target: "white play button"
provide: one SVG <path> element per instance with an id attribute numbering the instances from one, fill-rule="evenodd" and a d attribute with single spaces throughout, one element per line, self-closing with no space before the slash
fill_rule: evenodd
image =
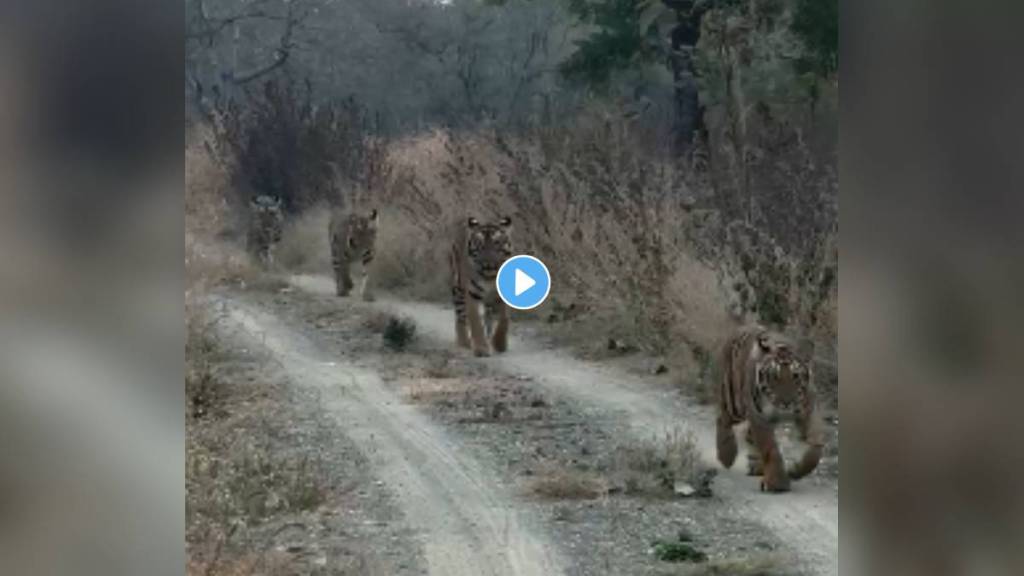
<path id="1" fill-rule="evenodd" d="M 536 284 L 535 280 L 518 268 L 515 269 L 514 282 L 514 295 L 517 296 L 528 290 Z"/>
<path id="2" fill-rule="evenodd" d="M 518 310 L 531 310 L 541 305 L 547 297 L 551 288 L 551 279 L 547 267 L 537 258 L 527 255 L 517 255 L 506 260 L 499 269 L 495 283 L 500 298 L 509 307 Z"/>

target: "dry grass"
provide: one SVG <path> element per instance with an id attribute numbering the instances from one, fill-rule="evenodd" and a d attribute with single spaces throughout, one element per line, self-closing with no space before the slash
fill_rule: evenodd
<path id="1" fill-rule="evenodd" d="M 593 472 L 574 468 L 569 468 L 555 463 L 548 463 L 541 466 L 537 472 L 526 481 L 526 492 L 542 498 L 564 500 L 584 500 L 600 498 L 608 494 L 608 484 L 603 477 Z"/>
<path id="2" fill-rule="evenodd" d="M 187 233 L 213 238 L 232 226 L 228 201 L 230 190 L 230 172 L 209 154 L 204 144 L 210 137 L 209 131 L 202 127 L 196 127 L 187 137 L 185 152 L 185 221 Z"/>
<path id="3" fill-rule="evenodd" d="M 328 240 L 328 225 L 330 218 L 330 209 L 324 206 L 317 206 L 290 220 L 285 225 L 280 243 L 275 248 L 275 264 L 289 271 L 296 272 L 320 274 L 332 274 L 330 251 Z"/>
<path id="4" fill-rule="evenodd" d="M 381 310 L 372 310 L 362 322 L 363 327 L 376 334 L 382 334 L 385 330 L 389 323 L 395 316 L 392 312 Z"/>
<path id="5" fill-rule="evenodd" d="M 464 397 L 472 390 L 473 385 L 469 380 L 451 377 L 439 378 L 412 378 L 402 383 L 401 388 L 401 395 L 406 401 L 416 403 L 436 404 L 445 401 L 453 401 Z"/>
<path id="6" fill-rule="evenodd" d="M 316 509 L 326 502 L 332 486 L 327 469 L 317 454 L 306 447 L 290 425 L 284 388 L 253 377 L 262 367 L 251 360 L 243 362 L 224 349 L 212 328 L 213 322 L 193 308 L 187 318 L 188 326 L 186 345 L 186 525 L 190 572 L 204 574 L 295 573 L 286 558 L 277 558 L 263 540 L 268 537 L 259 529 L 263 525 Z"/>
<path id="7" fill-rule="evenodd" d="M 627 494 L 640 495 L 672 495 L 677 483 L 686 483 L 704 495 L 709 495 L 714 472 L 702 466 L 699 452 L 691 435 L 685 434 L 678 430 L 674 430 L 649 440 L 638 442 L 627 442 L 613 448 L 609 460 L 604 466 L 607 475 L 613 484 Z"/>

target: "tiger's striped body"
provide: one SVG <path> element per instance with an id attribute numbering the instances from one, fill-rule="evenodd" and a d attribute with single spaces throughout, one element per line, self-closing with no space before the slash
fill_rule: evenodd
<path id="1" fill-rule="evenodd" d="M 360 296 L 367 301 L 374 299 L 372 293 L 368 288 L 370 266 L 373 261 L 378 224 L 378 212 L 374 209 L 366 216 L 338 211 L 332 212 L 329 227 L 329 238 L 331 250 L 332 265 L 336 282 L 336 294 L 343 297 L 348 296 L 354 285 L 351 272 L 357 262 L 360 266 Z"/>
<path id="2" fill-rule="evenodd" d="M 476 356 L 489 356 L 492 347 L 495 352 L 507 351 L 508 341 L 509 313 L 507 307 L 498 295 L 495 280 L 500 267 L 511 255 L 511 218 L 504 218 L 497 223 L 481 223 L 474 218 L 456 223 L 450 258 L 453 303 L 455 310 L 455 330 L 458 347 L 472 348 Z"/>
<path id="3" fill-rule="evenodd" d="M 283 215 L 281 199 L 261 194 L 250 201 L 249 225 L 247 232 L 247 249 L 263 266 L 269 266 L 273 264 L 273 253 L 275 245 L 281 240 L 283 224 Z"/>
<path id="4" fill-rule="evenodd" d="M 791 480 L 802 478 L 815 469 L 821 457 L 823 446 L 823 435 L 808 360 L 798 358 L 793 344 L 783 336 L 760 327 L 754 326 L 741 329 L 724 346 L 722 357 L 723 377 L 718 388 L 717 449 L 719 461 L 728 469 L 735 460 L 738 449 L 734 426 L 745 421 L 749 424 L 746 437 L 748 444 L 748 473 L 762 477 L 761 490 L 776 492 L 788 491 Z M 775 437 L 775 424 L 789 419 L 795 422 L 801 438 L 808 445 L 801 459 L 787 470 Z"/>

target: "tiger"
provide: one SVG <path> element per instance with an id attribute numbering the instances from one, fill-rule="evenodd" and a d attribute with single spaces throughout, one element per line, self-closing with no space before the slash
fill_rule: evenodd
<path id="1" fill-rule="evenodd" d="M 470 216 L 468 220 L 455 223 L 455 232 L 450 254 L 451 285 L 455 316 L 455 329 L 457 346 L 464 348 L 472 348 L 475 355 L 480 357 L 490 356 L 492 346 L 494 351 L 500 353 L 508 350 L 509 310 L 497 293 L 496 278 L 499 268 L 512 254 L 511 234 L 512 230 L 512 219 L 506 216 L 495 223 L 483 223 Z"/>
<path id="2" fill-rule="evenodd" d="M 283 223 L 282 199 L 266 195 L 259 195 L 250 200 L 250 214 L 247 238 L 247 250 L 265 266 L 273 265 L 273 254 L 274 248 L 281 239 Z"/>
<path id="3" fill-rule="evenodd" d="M 761 476 L 760 489 L 767 492 L 787 492 L 790 488 L 790 481 L 803 478 L 816 468 L 823 451 L 823 427 L 817 406 L 810 365 L 809 354 L 799 359 L 792 341 L 782 335 L 759 326 L 750 326 L 741 329 L 728 340 L 723 348 L 721 360 L 723 377 L 717 390 L 716 442 L 718 459 L 725 468 L 731 468 L 737 455 L 737 440 L 733 427 L 747 420 L 748 475 Z M 807 445 L 800 460 L 787 468 L 775 438 L 774 425 L 785 420 L 795 421 L 801 440 Z"/>
<path id="4" fill-rule="evenodd" d="M 359 296 L 366 301 L 372 301 L 374 297 L 369 286 L 369 278 L 370 266 L 373 261 L 379 218 L 377 209 L 372 209 L 367 215 L 363 215 L 336 210 L 332 212 L 328 229 L 332 266 L 335 278 L 337 296 L 342 297 L 348 296 L 354 285 L 351 275 L 351 268 L 357 261 L 361 263 Z"/>

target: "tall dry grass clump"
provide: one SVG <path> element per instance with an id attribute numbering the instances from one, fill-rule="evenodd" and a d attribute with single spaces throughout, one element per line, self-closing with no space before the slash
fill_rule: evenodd
<path id="1" fill-rule="evenodd" d="M 196 125 L 187 136 L 185 154 L 185 237 L 186 306 L 210 287 L 230 278 L 247 278 L 255 273 L 247 256 L 237 243 L 232 243 L 229 238 L 239 226 L 239 216 L 231 201 L 232 189 L 230 170 L 222 161 L 211 155 L 208 145 L 211 134 L 208 128 Z"/>
<path id="2" fill-rule="evenodd" d="M 302 84 L 293 80 L 279 79 L 269 81 L 237 98 L 223 98 L 213 102 L 210 112 L 211 139 L 208 147 L 212 155 L 227 167 L 234 192 L 240 201 L 263 195 L 280 199 L 287 214 L 296 215 L 322 204 L 344 205 L 353 190 L 379 188 L 388 175 L 384 141 L 374 136 L 373 124 L 366 109 L 353 100 L 323 101 L 317 98 L 310 83 Z"/>
<path id="3" fill-rule="evenodd" d="M 275 251 L 277 264 L 287 270 L 306 273 L 328 273 L 331 269 L 331 260 L 328 236 L 328 227 L 332 209 L 321 203 L 288 220 L 285 225 L 281 240 Z"/>

